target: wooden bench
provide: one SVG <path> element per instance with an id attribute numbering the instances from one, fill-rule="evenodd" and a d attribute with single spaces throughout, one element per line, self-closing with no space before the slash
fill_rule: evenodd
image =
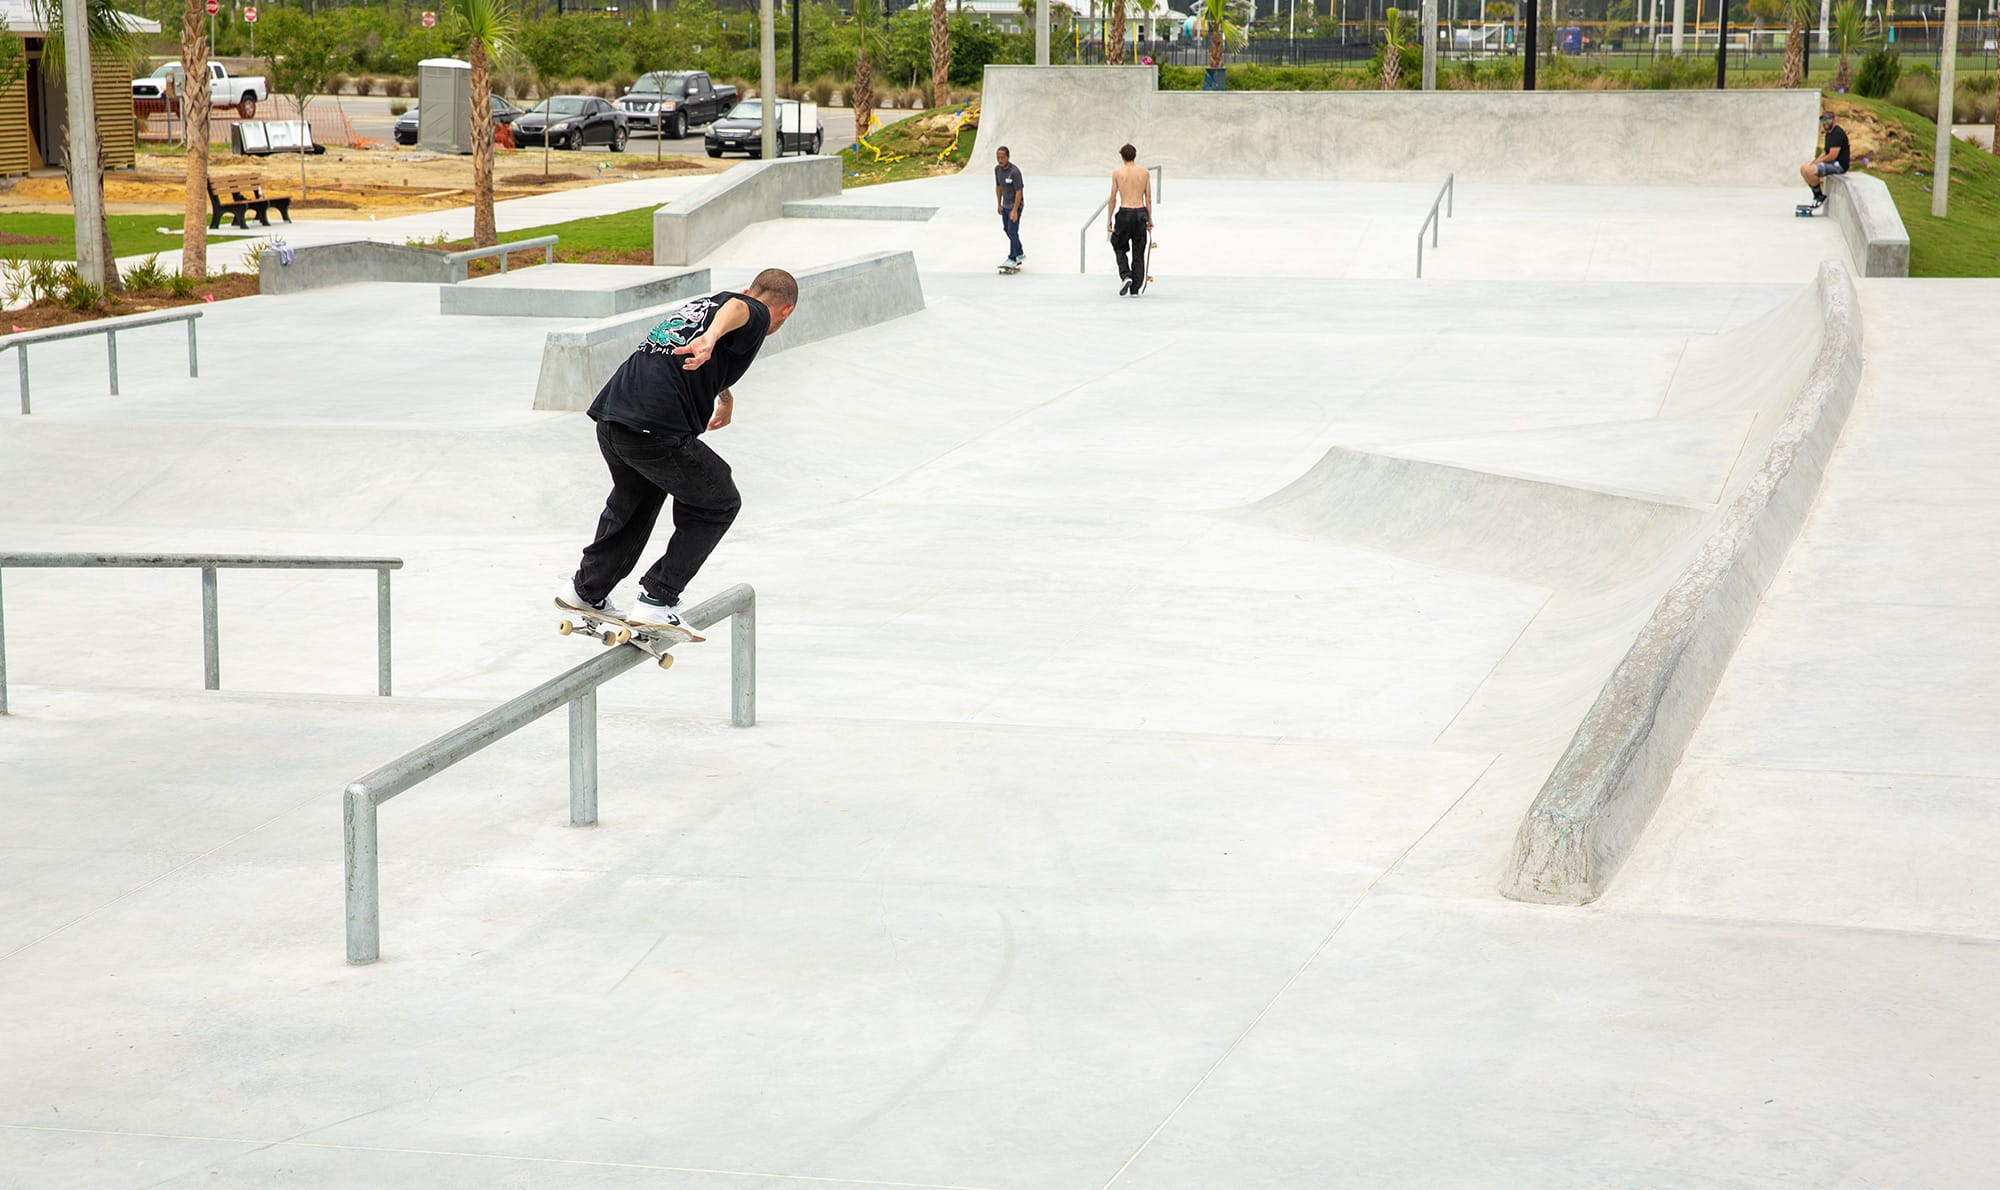
<path id="1" fill-rule="evenodd" d="M 255 217 L 260 225 L 269 227 L 269 210 L 276 209 L 285 223 L 289 223 L 289 197 L 264 198 L 258 178 L 254 175 L 220 176 L 211 175 L 207 182 L 211 208 L 210 230 L 219 228 L 222 219 L 227 216 L 235 228 L 247 230 L 246 215 Z M 231 201 L 223 202 L 217 193 L 220 188 L 230 189 Z M 246 197 L 244 189 L 250 190 L 251 197 Z"/>

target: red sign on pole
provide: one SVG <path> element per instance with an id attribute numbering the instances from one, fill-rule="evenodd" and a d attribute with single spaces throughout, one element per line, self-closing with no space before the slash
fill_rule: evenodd
<path id="1" fill-rule="evenodd" d="M 207 0 L 206 5 L 206 10 L 209 15 L 213 16 L 219 12 L 220 4 L 219 0 Z"/>
<path id="2" fill-rule="evenodd" d="M 431 11 L 424 11 L 421 18 L 423 27 L 428 28 L 434 27 L 436 23 L 436 14 Z"/>
<path id="3" fill-rule="evenodd" d="M 254 24 L 257 20 L 257 11 L 255 7 L 245 7 L 243 14 L 243 18 L 245 22 Z"/>

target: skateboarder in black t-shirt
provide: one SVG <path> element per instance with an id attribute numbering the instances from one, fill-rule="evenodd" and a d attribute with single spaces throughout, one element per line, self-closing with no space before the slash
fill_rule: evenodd
<path id="1" fill-rule="evenodd" d="M 560 606 L 619 618 L 636 627 L 680 627 L 681 593 L 725 534 L 741 506 L 728 464 L 700 440 L 701 433 L 729 425 L 734 403 L 730 388 L 747 370 L 765 339 L 783 325 L 797 303 L 797 281 L 784 270 L 766 269 L 741 293 L 725 291 L 689 301 L 659 323 L 605 385 L 587 412 L 597 423 L 597 440 L 614 484 L 592 543 L 584 550 L 579 570 L 555 600 Z M 658 515 L 671 497 L 674 529 L 663 556 L 641 576 L 642 595 L 629 614 L 609 601 L 613 588 L 634 570 L 649 542 Z"/>
<path id="2" fill-rule="evenodd" d="M 1847 135 L 1839 126 L 1835 115 L 1830 109 L 1821 113 L 1819 124 L 1824 135 L 1825 151 L 1799 168 L 1801 177 L 1811 189 L 1815 206 L 1825 203 L 1826 197 L 1820 181 L 1823 177 L 1847 173 L 1850 160 L 1850 148 Z"/>

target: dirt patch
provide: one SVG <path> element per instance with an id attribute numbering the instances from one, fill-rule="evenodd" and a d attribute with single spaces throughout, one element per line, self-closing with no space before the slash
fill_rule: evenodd
<path id="1" fill-rule="evenodd" d="M 306 159 L 306 184 L 302 192 L 297 156 L 242 157 L 220 152 L 211 155 L 210 174 L 240 178 L 262 187 L 267 197 L 290 197 L 294 209 L 312 209 L 318 217 L 363 219 L 450 209 L 468 205 L 473 182 L 471 158 L 404 149 L 376 150 L 337 147 Z M 545 174 L 521 168 L 542 163 L 540 150 L 516 151 L 496 150 L 496 169 L 510 199 L 631 179 L 640 174 L 668 170 L 702 173 L 720 172 L 734 164 L 702 158 L 679 158 L 661 162 L 634 154 L 590 154 L 589 171 L 577 171 L 575 154 L 556 153 L 552 164 L 570 168 Z M 105 175 L 105 200 L 110 213 L 178 214 L 183 210 L 187 159 L 180 153 L 141 151 L 134 169 Z M 70 199 L 65 178 L 54 174 L 24 178 L 0 190 L 0 212 L 69 211 Z"/>
<path id="2" fill-rule="evenodd" d="M 20 245 L 54 243 L 60 242 L 54 237 L 42 237 L 0 232 L 0 245 Z"/>
<path id="3" fill-rule="evenodd" d="M 177 297 L 168 291 L 146 291 L 115 295 L 99 310 L 80 311 L 45 302 L 22 309 L 0 312 L 0 324 L 6 327 L 8 333 L 81 323 L 112 317 L 207 303 L 254 295 L 259 292 L 259 280 L 255 275 L 223 274 L 212 278 L 186 297 Z"/>

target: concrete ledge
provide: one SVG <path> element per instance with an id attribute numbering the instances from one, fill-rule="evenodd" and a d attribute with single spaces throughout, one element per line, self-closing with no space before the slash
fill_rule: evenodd
<path id="1" fill-rule="evenodd" d="M 357 241 L 351 242 L 294 248 L 290 265 L 280 264 L 281 255 L 276 249 L 265 249 L 259 256 L 259 291 L 263 294 L 285 294 L 345 284 L 379 282 L 452 283 L 452 268 L 443 253 L 409 246 Z"/>
<path id="2" fill-rule="evenodd" d="M 1820 96 L 1815 90 L 1254 92 L 1159 91 L 1154 67 L 989 65 L 985 68 L 976 160 L 985 161 L 1004 143 L 1028 176 L 1099 176 L 1107 172 L 1108 147 L 1129 139 L 1145 161 L 1182 178 L 1422 181 L 1435 188 L 1450 173 L 1460 181 L 1671 186 L 1783 186 L 1796 183 L 1798 164 L 1813 155 Z M 1079 112 L 1088 112 L 1092 137 L 1075 136 Z"/>
<path id="3" fill-rule="evenodd" d="M 781 217 L 786 202 L 840 194 L 841 186 L 840 158 L 812 156 L 750 162 L 730 170 L 685 198 L 655 212 L 655 265 L 688 265 L 696 262 L 752 223 Z"/>
<path id="4" fill-rule="evenodd" d="M 1885 183 L 1876 177 L 1858 174 L 1832 176 L 1824 180 L 1829 212 L 1839 226 L 1848 245 L 1853 266 L 1864 277 L 1908 277 L 1910 239 Z"/>
<path id="5" fill-rule="evenodd" d="M 858 258 L 796 273 L 800 289 L 799 306 L 780 332 L 768 340 L 759 355 L 767 355 L 890 320 L 925 308 L 913 254 L 905 251 Z M 549 333 L 545 345 L 534 405 L 537 410 L 582 411 L 653 326 L 678 307 L 676 302 Z M 691 275 L 703 278 L 697 292 L 712 292 L 705 269 Z"/>
<path id="6" fill-rule="evenodd" d="M 896 205 L 853 203 L 838 201 L 813 201 L 809 202 L 786 202 L 782 208 L 782 215 L 787 218 L 841 219 L 879 221 L 927 221 L 935 216 L 939 208 L 935 206 Z"/>
<path id="7" fill-rule="evenodd" d="M 708 290 L 708 270 L 667 269 L 628 265 L 584 264 L 547 264 L 490 275 L 440 287 L 440 313 L 448 315 L 600 318 L 680 301 Z"/>
<path id="8" fill-rule="evenodd" d="M 1715 515 L 1708 537 L 1662 599 L 1600 693 L 1519 827 L 1509 871 L 1499 891 L 1516 900 L 1575 905 L 1596 900 L 1635 845 L 1661 801 L 1749 622 L 1807 516 L 1829 457 L 1858 391 L 1862 352 L 1860 316 L 1851 275 L 1844 266 L 1828 261 L 1817 278 L 1822 317 L 1821 342 L 1806 381 L 1790 402 L 1753 471 Z"/>

